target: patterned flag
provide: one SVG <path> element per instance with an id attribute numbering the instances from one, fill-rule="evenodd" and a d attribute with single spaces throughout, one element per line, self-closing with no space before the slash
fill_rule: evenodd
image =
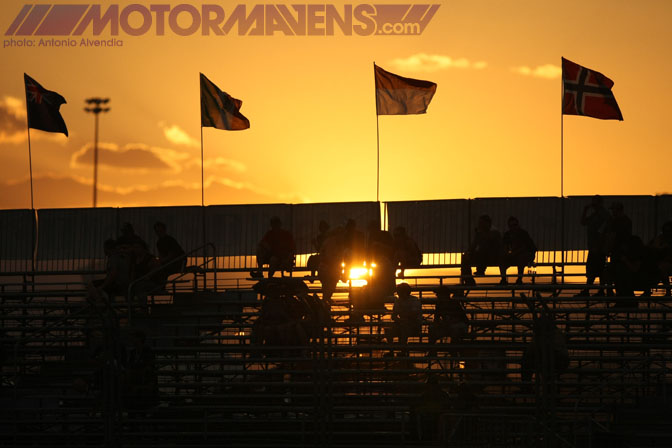
<path id="1" fill-rule="evenodd" d="M 242 102 L 234 98 L 222 91 L 204 75 L 200 73 L 201 109 L 201 121 L 203 127 L 212 127 L 224 130 L 242 130 L 250 128 L 249 120 L 239 112 Z"/>
<path id="2" fill-rule="evenodd" d="M 24 78 L 26 93 L 27 114 L 28 120 L 28 127 L 31 128 L 49 132 L 63 133 L 68 137 L 68 131 L 65 123 L 59 111 L 61 104 L 65 104 L 66 100 L 59 94 L 45 89 L 36 81 L 24 73 Z"/>
<path id="3" fill-rule="evenodd" d="M 377 115 L 395 115 L 418 114 L 426 113 L 427 108 L 432 99 L 437 87 L 435 83 L 427 81 L 402 77 L 384 70 L 374 64 L 375 86 L 376 89 Z"/>
<path id="4" fill-rule="evenodd" d="M 615 119 L 623 121 L 623 117 L 611 89 L 614 83 L 611 79 L 596 71 L 588 69 L 566 59 L 562 57 L 562 77 L 564 86 L 563 103 L 562 113 L 566 115 L 581 115 L 601 119 Z"/>

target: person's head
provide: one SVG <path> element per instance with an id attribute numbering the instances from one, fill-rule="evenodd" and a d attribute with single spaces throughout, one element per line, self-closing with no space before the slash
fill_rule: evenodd
<path id="1" fill-rule="evenodd" d="M 507 221 L 507 226 L 508 224 L 509 229 L 515 229 L 519 227 L 519 223 L 518 218 L 514 217 L 515 216 L 510 216 Z"/>
<path id="2" fill-rule="evenodd" d="M 489 215 L 485 214 L 479 217 L 477 227 L 479 231 L 488 231 L 490 230 L 492 225 L 492 221 Z"/>
<path id="3" fill-rule="evenodd" d="M 330 225 L 324 220 L 321 220 L 319 223 L 318 228 L 321 233 L 325 233 L 330 229 Z"/>
<path id="4" fill-rule="evenodd" d="M 270 225 L 272 229 L 280 229 L 282 225 L 282 223 L 279 217 L 275 216 L 273 216 L 270 221 Z"/>
<path id="5" fill-rule="evenodd" d="M 603 203 L 603 198 L 599 195 L 594 195 L 591 200 L 591 205 L 596 208 L 598 208 L 602 207 Z"/>
<path id="6" fill-rule="evenodd" d="M 622 216 L 624 213 L 624 207 L 622 202 L 616 201 L 611 204 L 610 209 L 614 217 L 615 216 Z"/>
<path id="7" fill-rule="evenodd" d="M 403 298 L 409 297 L 411 294 L 412 289 L 408 283 L 402 282 L 403 283 L 399 283 L 396 287 L 396 292 L 398 296 L 398 297 Z"/>
<path id="8" fill-rule="evenodd" d="M 158 221 L 154 223 L 154 230 L 157 236 L 162 236 L 166 235 L 167 231 L 166 224 L 162 222 Z"/>
<path id="9" fill-rule="evenodd" d="M 126 222 L 122 224 L 121 229 L 121 234 L 124 236 L 130 236 L 135 234 L 134 229 L 131 223 L 127 222 Z"/>

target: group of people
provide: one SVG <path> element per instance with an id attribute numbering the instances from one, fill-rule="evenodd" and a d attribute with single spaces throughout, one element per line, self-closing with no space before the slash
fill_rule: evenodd
<path id="1" fill-rule="evenodd" d="M 672 221 L 668 221 L 663 224 L 661 233 L 647 244 L 638 236 L 633 234 L 631 220 L 625 213 L 623 204 L 619 202 L 612 203 L 608 211 L 604 206 L 602 197 L 596 195 L 584 209 L 581 218 L 581 224 L 586 227 L 587 233 L 588 254 L 586 262 L 586 271 L 587 285 L 592 286 L 598 277 L 601 287 L 596 295 L 613 295 L 614 291 L 619 296 L 633 296 L 635 291 L 643 291 L 647 296 L 657 284 L 662 282 L 666 289 L 666 294 L 670 295 L 669 277 L 672 273 Z M 587 295 L 591 292 L 587 287 L 579 294 Z"/>
<path id="2" fill-rule="evenodd" d="M 475 285 L 474 275 L 483 276 L 488 266 L 499 266 L 501 278 L 501 284 L 508 284 L 506 270 L 512 266 L 516 266 L 518 274 L 516 284 L 522 284 L 525 267 L 531 265 L 534 261 L 537 248 L 529 233 L 521 227 L 518 218 L 514 216 L 509 217 L 507 221 L 508 229 L 502 236 L 492 225 L 492 220 L 489 215 L 485 214 L 479 217 L 474 237 L 467 251 L 462 255 L 461 264 L 461 280 L 464 285 Z M 474 266 L 476 268 L 475 272 L 471 273 Z"/>
<path id="3" fill-rule="evenodd" d="M 380 229 L 377 221 L 371 221 L 365 232 L 358 230 L 355 219 L 348 219 L 344 224 L 333 228 L 323 219 L 319 224 L 319 234 L 311 241 L 315 252 L 308 260 L 307 265 L 311 272 L 310 278 L 317 276 L 322 283 L 325 296 L 329 299 L 339 279 L 345 280 L 350 267 L 375 265 L 378 280 L 385 279 L 379 287 L 385 289 L 389 296 L 394 292 L 395 282 L 395 274 L 399 269 L 399 276 L 403 277 L 405 269 L 417 267 L 422 263 L 422 254 L 417 244 L 406 232 L 405 227 L 396 227 L 393 232 Z M 282 227 L 281 219 L 273 217 L 270 222 L 270 228 L 264 235 L 258 245 L 256 254 L 258 268 L 250 273 L 253 278 L 263 278 L 263 267 L 267 265 L 269 279 L 277 272 L 290 272 L 294 266 L 296 246 L 292 233 Z"/>
<path id="4" fill-rule="evenodd" d="M 184 251 L 178 242 L 172 236 L 168 235 L 166 225 L 162 222 L 156 222 L 153 227 L 157 238 L 156 245 L 156 255 L 150 252 L 149 246 L 140 236 L 136 234 L 132 224 L 127 222 L 122 225 L 118 238 L 104 241 L 104 250 L 106 257 L 106 274 L 103 279 L 95 280 L 89 284 L 90 294 L 93 298 L 100 298 L 106 301 L 115 296 L 126 296 L 130 285 L 136 281 L 136 293 L 148 293 L 162 288 L 165 284 L 169 275 L 183 271 L 184 261 Z"/>

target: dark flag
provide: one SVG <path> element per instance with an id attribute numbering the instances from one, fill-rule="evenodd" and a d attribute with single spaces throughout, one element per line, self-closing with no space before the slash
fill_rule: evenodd
<path id="1" fill-rule="evenodd" d="M 562 76 L 564 87 L 562 113 L 566 115 L 579 115 L 602 119 L 614 119 L 623 121 L 623 117 L 611 89 L 615 82 L 598 72 L 579 65 L 562 57 Z"/>
<path id="2" fill-rule="evenodd" d="M 407 78 L 388 72 L 374 64 L 374 70 L 376 94 L 376 101 L 377 115 L 392 115 L 421 114 L 426 113 L 427 108 L 432 99 L 437 87 L 435 83 L 428 81 Z"/>
<path id="3" fill-rule="evenodd" d="M 65 104 L 66 100 L 59 94 L 45 89 L 36 81 L 24 73 L 24 77 L 26 93 L 28 127 L 48 132 L 64 133 L 68 137 L 68 131 L 65 123 L 59 111 L 61 104 Z"/>
<path id="4" fill-rule="evenodd" d="M 224 130 L 242 130 L 250 128 L 249 120 L 238 111 L 242 105 L 242 101 L 234 98 L 222 91 L 204 75 L 201 72 L 200 77 L 201 105 L 201 121 L 203 127 L 212 127 Z"/>

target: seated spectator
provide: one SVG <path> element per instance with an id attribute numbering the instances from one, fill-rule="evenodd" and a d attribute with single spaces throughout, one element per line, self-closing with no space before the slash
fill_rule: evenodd
<path id="1" fill-rule="evenodd" d="M 458 298 L 464 298 L 463 290 L 455 288 L 451 298 L 451 288 L 443 286 L 436 291 L 437 299 L 433 321 L 429 326 L 429 343 L 432 344 L 445 337 L 449 337 L 451 343 L 460 343 L 467 332 L 469 321 L 464 309 Z"/>
<path id="2" fill-rule="evenodd" d="M 409 236 L 408 236 L 404 227 L 399 226 L 395 228 L 393 233 L 394 237 L 394 261 L 400 270 L 399 277 L 404 278 L 405 269 L 412 268 L 416 268 L 421 265 L 423 256 L 416 242 Z"/>
<path id="3" fill-rule="evenodd" d="M 501 236 L 498 230 L 492 228 L 492 222 L 489 215 L 481 215 L 479 218 L 474 238 L 467 252 L 462 255 L 461 268 L 461 279 L 462 283 L 471 285 L 475 284 L 471 269 L 474 265 L 476 268 L 475 275 L 484 276 L 487 266 L 498 266 L 501 259 Z"/>
<path id="4" fill-rule="evenodd" d="M 509 266 L 516 266 L 518 275 L 516 285 L 522 285 L 523 281 L 523 275 L 525 267 L 531 265 L 534 261 L 537 248 L 528 232 L 520 227 L 517 217 L 510 216 L 507 223 L 509 228 L 504 234 L 502 241 L 503 249 L 502 260 L 500 266 L 500 272 L 502 277 L 501 284 L 507 284 L 506 271 Z"/>
<path id="5" fill-rule="evenodd" d="M 292 233 L 282 228 L 281 220 L 277 217 L 273 217 L 270 221 L 271 228 L 263 237 L 258 246 L 256 260 L 257 258 L 258 270 L 251 272 L 252 277 L 258 278 L 263 276 L 262 270 L 264 265 L 269 265 L 268 278 L 273 277 L 274 273 L 280 269 L 282 276 L 286 270 L 291 273 L 294 264 L 295 250 L 295 244 Z"/>
<path id="6" fill-rule="evenodd" d="M 139 235 L 135 234 L 134 229 L 131 223 L 125 222 L 121 228 L 121 234 L 116 241 L 118 245 L 126 245 L 130 246 L 137 243 L 141 244 L 145 249 L 149 249 L 147 244 Z"/>
<path id="7" fill-rule="evenodd" d="M 614 252 L 607 267 L 608 278 L 612 281 L 619 297 L 634 297 L 635 290 L 641 290 L 648 296 L 651 290 L 659 282 L 661 277 L 656 260 L 655 254 L 650 247 L 646 247 L 638 236 L 632 235 L 619 245 L 618 251 Z M 637 301 L 625 301 L 621 305 L 636 307 Z"/>
<path id="8" fill-rule="evenodd" d="M 182 272 L 185 263 L 185 259 L 179 262 L 171 263 L 170 262 L 179 258 L 185 253 L 183 249 L 174 237 L 168 235 L 166 225 L 162 222 L 157 221 L 154 225 L 154 230 L 158 238 L 156 244 L 158 256 L 158 266 L 166 266 L 157 275 L 157 279 L 166 278 L 170 275 Z"/>
<path id="9" fill-rule="evenodd" d="M 393 322 L 386 332 L 387 339 L 390 343 L 396 337 L 401 345 L 406 344 L 408 337 L 417 336 L 421 335 L 422 323 L 422 307 L 419 299 L 411 294 L 411 287 L 406 283 L 400 283 L 396 289 L 397 293 L 392 312 L 392 318 Z"/>
<path id="10" fill-rule="evenodd" d="M 587 244 L 588 253 L 586 260 L 586 280 L 587 285 L 593 285 L 598 276 L 603 284 L 603 279 L 606 262 L 605 241 L 604 231 L 610 216 L 609 212 L 603 205 L 603 200 L 601 196 L 596 195 L 591 199 L 591 203 L 584 207 L 580 222 L 582 226 L 586 226 Z M 577 296 L 589 296 L 590 292 L 589 288 L 585 288 Z"/>
<path id="11" fill-rule="evenodd" d="M 312 240 L 312 244 L 314 249 L 316 253 L 310 256 L 307 261 L 307 266 L 310 271 L 310 276 L 314 278 L 318 271 L 320 263 L 320 253 L 325 242 L 329 236 L 329 232 L 330 228 L 329 224 L 325 220 L 321 220 L 318 227 L 319 231 L 318 235 Z"/>

